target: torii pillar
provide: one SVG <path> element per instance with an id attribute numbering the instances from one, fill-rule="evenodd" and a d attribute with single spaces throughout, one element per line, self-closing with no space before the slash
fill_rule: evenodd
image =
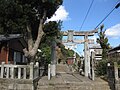
<path id="1" fill-rule="evenodd" d="M 87 78 L 90 74 L 90 57 L 88 43 L 88 35 L 85 35 L 84 38 L 85 42 L 84 43 L 84 65 L 85 75 Z"/>

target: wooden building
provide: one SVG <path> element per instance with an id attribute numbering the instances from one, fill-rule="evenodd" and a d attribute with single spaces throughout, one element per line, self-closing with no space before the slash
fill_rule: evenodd
<path id="1" fill-rule="evenodd" d="M 97 62 L 98 61 L 102 59 L 102 49 L 100 45 L 98 44 L 96 45 L 95 45 L 89 48 L 91 53 L 91 58 L 92 56 L 92 52 L 96 53 L 95 54 L 94 58 Z"/>
<path id="2" fill-rule="evenodd" d="M 116 63 L 120 64 L 120 45 L 108 51 L 108 61 L 111 62 L 118 62 Z"/>
<path id="3" fill-rule="evenodd" d="M 70 65 L 74 64 L 74 59 L 76 58 L 72 57 L 68 57 L 67 60 L 67 64 Z"/>
<path id="4" fill-rule="evenodd" d="M 24 55 L 23 50 L 25 48 L 27 48 L 27 44 L 23 38 L 20 34 L 12 34 L 8 36 L 0 35 L 0 65 L 1 63 L 1 62 L 5 62 L 7 64 L 23 64 L 27 63 L 27 60 Z"/>

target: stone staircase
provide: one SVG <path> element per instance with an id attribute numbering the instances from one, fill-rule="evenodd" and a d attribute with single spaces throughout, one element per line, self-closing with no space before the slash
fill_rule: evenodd
<path id="1" fill-rule="evenodd" d="M 69 73 L 70 71 L 70 67 L 69 69 L 68 65 L 64 64 L 57 64 L 56 67 L 56 72 L 59 73 Z"/>
<path id="2" fill-rule="evenodd" d="M 52 77 L 50 81 L 49 79 L 48 81 L 47 76 L 41 78 L 38 83 L 37 88 L 37 90 L 111 90 L 108 83 L 105 81 L 99 78 L 95 78 L 95 81 L 93 81 L 85 77 L 80 75 L 77 73 L 72 73 L 68 70 L 68 66 L 64 65 L 57 65 L 57 73 L 56 77 Z"/>
<path id="3" fill-rule="evenodd" d="M 43 83 L 45 84 L 38 83 L 38 85 L 37 90 L 111 90 L 108 84 L 106 83 L 102 83 L 104 82 L 99 83 L 95 82 L 97 83 L 88 82 L 84 83 L 86 82 L 72 83 L 68 82 L 64 83 L 57 83 L 53 82 L 55 83 L 45 83 L 47 84 Z"/>

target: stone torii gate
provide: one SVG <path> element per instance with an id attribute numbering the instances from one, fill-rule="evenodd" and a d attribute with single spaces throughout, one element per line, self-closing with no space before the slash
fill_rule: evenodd
<path id="1" fill-rule="evenodd" d="M 98 32 L 98 29 L 94 29 L 96 30 L 86 31 L 77 31 L 79 32 L 75 31 L 74 33 L 74 30 L 62 31 L 63 35 L 64 36 L 68 36 L 67 40 L 63 40 L 62 42 L 64 43 L 71 42 L 80 44 L 84 43 L 84 60 L 85 58 L 84 65 L 84 71 L 85 69 L 84 73 L 85 71 L 85 76 L 88 77 L 90 73 L 90 54 L 88 46 L 88 44 L 90 44 L 94 43 L 94 40 L 92 39 L 88 39 L 89 36 L 94 36 L 94 34 Z M 84 36 L 84 40 L 73 40 L 73 36 Z"/>

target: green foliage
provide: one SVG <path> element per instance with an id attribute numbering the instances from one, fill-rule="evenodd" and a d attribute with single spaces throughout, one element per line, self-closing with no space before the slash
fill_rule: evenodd
<path id="1" fill-rule="evenodd" d="M 107 61 L 105 60 L 101 60 L 101 62 L 100 60 L 96 66 L 96 75 L 99 76 L 103 76 L 107 74 L 106 70 L 107 72 Z"/>
<path id="2" fill-rule="evenodd" d="M 38 26 L 39 26 L 40 19 L 42 19 L 45 12 L 46 12 L 46 16 L 44 21 L 48 18 L 50 18 L 55 12 L 62 3 L 64 1 L 60 0 L 0 0 L 0 33 L 26 33 L 26 28 L 28 24 L 31 27 L 32 31 L 33 32 L 31 33 L 39 31 L 38 30 Z M 35 33 L 33 35 L 37 36 L 35 34 Z"/>
<path id="3" fill-rule="evenodd" d="M 4 35 L 19 33 L 23 34 L 27 39 L 28 41 L 28 49 L 24 49 L 24 52 L 27 58 L 28 57 L 30 59 L 34 58 L 35 54 L 36 55 L 38 47 L 41 41 L 41 39 L 43 35 L 43 28 L 45 23 L 47 19 L 51 18 L 52 16 L 59 7 L 62 4 L 63 0 L 0 0 L 0 34 L 6 34 Z"/>
<path id="4" fill-rule="evenodd" d="M 103 31 L 104 26 L 103 24 L 100 28 L 100 30 L 99 35 L 98 33 L 99 38 L 97 38 L 97 43 L 99 43 L 102 49 L 102 60 L 97 63 L 96 70 L 97 70 L 96 73 L 98 76 L 105 75 L 106 74 L 107 66 L 107 50 L 110 49 L 110 44 L 108 43 L 108 39 L 105 34 L 105 32 L 106 30 Z"/>
<path id="5" fill-rule="evenodd" d="M 66 58 L 69 57 L 73 57 L 74 51 L 73 50 L 65 49 L 65 46 L 61 44 L 60 45 L 61 51 Z"/>
<path id="6" fill-rule="evenodd" d="M 46 43 L 50 46 L 51 46 L 51 42 L 53 39 L 55 37 L 60 40 L 61 38 L 62 40 L 61 31 L 60 33 L 61 30 L 62 22 L 51 21 L 47 23 L 46 23 L 43 28 L 44 34 L 42 38 L 41 43 Z M 58 43 L 60 42 L 55 41 Z"/>
<path id="7" fill-rule="evenodd" d="M 103 31 L 104 26 L 103 24 L 100 28 L 100 30 L 99 35 L 98 33 L 99 38 L 97 38 L 97 44 L 98 42 L 103 50 L 102 53 L 103 59 L 106 59 L 107 54 L 107 50 L 110 49 L 110 44 L 108 43 L 108 39 L 105 34 L 105 32 L 106 30 Z"/>
<path id="8" fill-rule="evenodd" d="M 49 21 L 51 22 L 46 23 L 44 26 L 43 30 L 47 36 L 48 36 L 55 37 L 53 36 L 59 37 L 60 36 L 61 24 L 63 22 L 59 21 L 60 22 L 53 21 Z"/>
<path id="9" fill-rule="evenodd" d="M 51 21 L 45 24 L 43 29 L 44 29 L 45 34 L 44 34 L 42 39 L 41 42 L 40 47 L 39 47 L 41 50 L 43 55 L 45 55 L 45 61 L 46 59 L 49 64 L 51 60 L 51 43 L 53 39 L 53 37 L 60 37 L 61 33 L 60 35 L 61 25 L 62 22 Z"/>
<path id="10" fill-rule="evenodd" d="M 44 29 L 45 34 L 44 34 L 42 39 L 41 42 L 40 48 L 42 49 L 42 48 L 46 49 L 45 48 L 47 49 L 45 50 L 44 51 L 49 54 L 47 54 L 48 56 L 48 61 L 50 57 L 51 56 L 49 56 L 51 51 L 52 50 L 48 51 L 49 52 L 45 51 L 48 49 L 49 50 L 48 47 L 50 48 L 51 47 L 51 43 L 53 39 L 53 37 L 56 37 L 57 38 L 56 42 L 58 47 L 59 46 L 61 49 L 61 51 L 63 55 L 67 58 L 68 57 L 73 56 L 73 51 L 65 49 L 65 46 L 63 44 L 62 45 L 60 41 L 62 40 L 62 35 L 60 31 L 61 31 L 62 22 L 61 21 L 57 22 L 53 21 L 51 21 L 45 24 L 43 29 Z"/>
<path id="11" fill-rule="evenodd" d="M 41 47 L 42 54 L 42 58 L 43 56 L 46 61 L 47 59 L 47 63 L 50 63 L 51 59 L 51 49 L 49 45 L 45 43 L 42 43 L 40 47 Z"/>
<path id="12" fill-rule="evenodd" d="M 25 21 L 26 23 L 25 18 L 27 18 L 22 16 L 23 11 L 21 5 L 19 5 L 14 1 L 16 0 L 0 0 L 0 33 L 14 33 L 18 32 L 19 33 L 23 31 L 26 24 L 25 25 Z"/>

